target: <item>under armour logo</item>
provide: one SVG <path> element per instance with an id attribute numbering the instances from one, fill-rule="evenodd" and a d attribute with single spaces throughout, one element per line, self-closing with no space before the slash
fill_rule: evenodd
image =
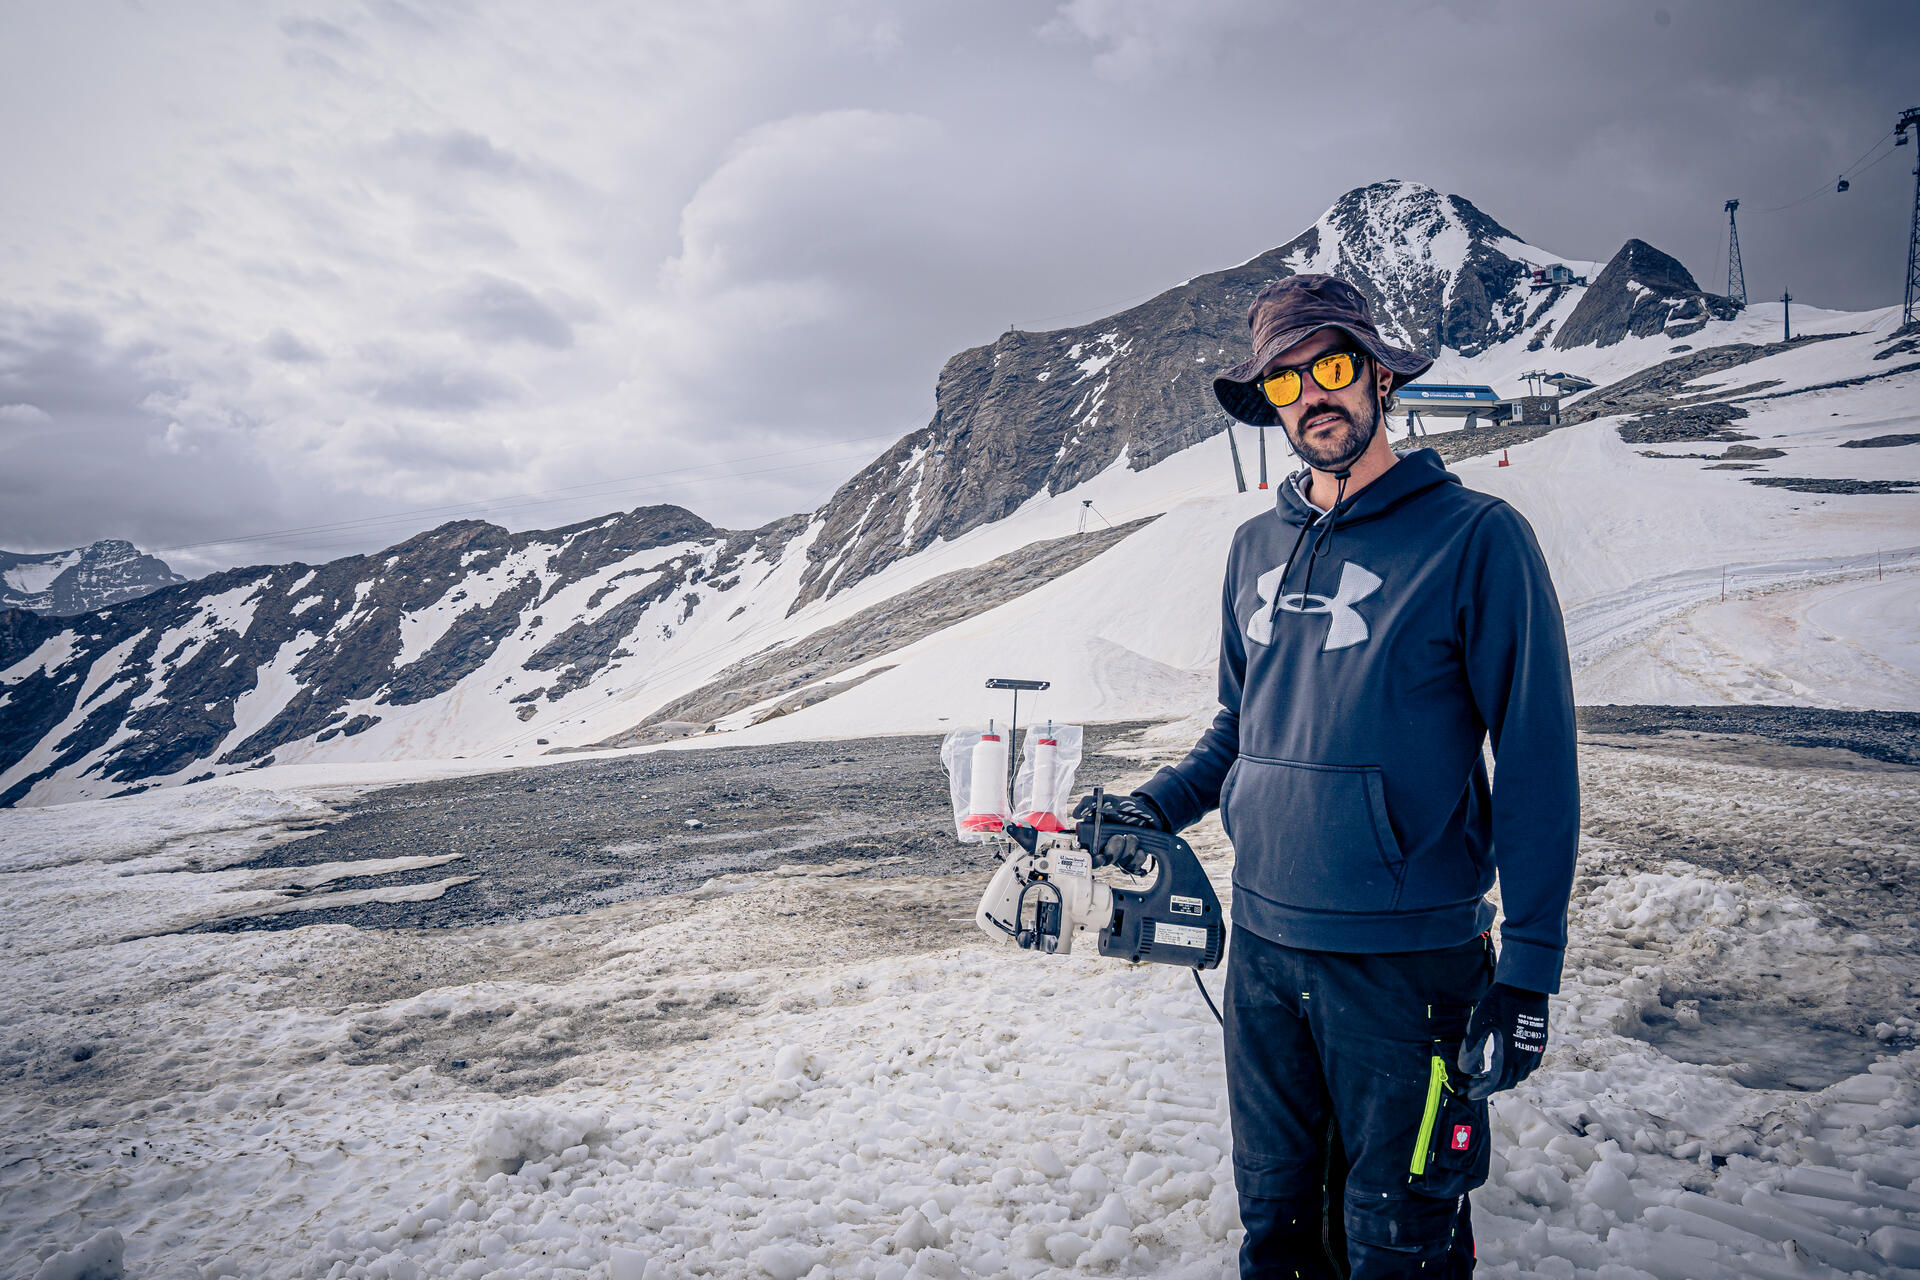
<path id="1" fill-rule="evenodd" d="M 1364 567 L 1348 560 L 1343 565 L 1336 592 L 1331 597 L 1293 592 L 1282 596 L 1277 605 L 1280 609 L 1292 613 L 1329 616 L 1332 622 L 1322 651 L 1332 651 L 1360 644 L 1368 639 L 1370 633 L 1365 618 L 1352 606 L 1374 593 L 1382 584 L 1382 580 Z M 1246 627 L 1248 640 L 1265 645 L 1272 643 L 1272 599 L 1287 566 L 1281 565 L 1258 577 L 1255 584 L 1259 602 Z"/>

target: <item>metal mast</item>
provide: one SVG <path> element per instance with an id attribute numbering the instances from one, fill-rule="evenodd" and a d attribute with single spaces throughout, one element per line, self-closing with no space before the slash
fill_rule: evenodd
<path id="1" fill-rule="evenodd" d="M 1903 327 L 1912 325 L 1915 320 L 1916 305 L 1920 305 L 1920 157 L 1914 169 L 1916 179 L 1914 205 L 1911 219 L 1903 305 Z M 1906 129 L 1913 127 L 1920 136 L 1920 108 L 1909 108 L 1901 115 L 1896 130 L 1896 146 L 1907 143 Z"/>
<path id="2" fill-rule="evenodd" d="M 1726 296 L 1743 308 L 1747 301 L 1743 269 L 1738 240 L 1735 214 L 1739 205 L 1739 199 L 1726 200 L 1724 207 L 1729 216 L 1728 274 Z"/>

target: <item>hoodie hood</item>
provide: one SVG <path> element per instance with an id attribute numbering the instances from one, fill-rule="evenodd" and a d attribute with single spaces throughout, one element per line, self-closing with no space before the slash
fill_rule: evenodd
<path id="1" fill-rule="evenodd" d="M 1356 495 L 1342 503 L 1337 522 L 1342 527 L 1355 525 L 1384 515 L 1411 498 L 1441 485 L 1461 485 L 1460 479 L 1446 469 L 1438 452 L 1429 447 L 1399 455 L 1398 462 Z M 1308 526 L 1320 521 L 1323 513 L 1307 502 L 1300 492 L 1299 482 L 1306 469 L 1290 474 L 1276 489 L 1276 510 L 1282 520 L 1291 526 Z"/>

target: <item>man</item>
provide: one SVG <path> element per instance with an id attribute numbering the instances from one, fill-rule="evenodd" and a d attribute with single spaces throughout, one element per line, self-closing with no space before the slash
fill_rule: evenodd
<path id="1" fill-rule="evenodd" d="M 1107 818 L 1178 831 L 1217 805 L 1236 853 L 1225 1045 L 1244 1276 L 1322 1277 L 1351 1266 L 1354 1278 L 1468 1275 L 1474 1263 L 1466 1193 L 1487 1177 L 1487 1094 L 1516 1084 L 1545 1051 L 1547 996 L 1558 989 L 1578 831 L 1572 692 L 1562 618 L 1543 558 L 1528 523 L 1504 501 L 1466 489 L 1430 449 L 1396 457 L 1383 429 L 1392 392 L 1432 362 L 1382 341 L 1360 291 L 1336 277 L 1301 274 L 1267 287 L 1250 310 L 1255 355 L 1215 380 L 1217 399 L 1241 423 L 1281 426 L 1308 469 L 1280 485 L 1276 508 L 1239 528 L 1228 559 L 1223 604 L 1218 715 L 1191 753 L 1128 797 L 1109 798 Z M 1505 915 L 1497 966 L 1489 939 L 1496 872 Z M 1347 1166 L 1343 1203 L 1322 1203 L 1339 1174 Z M 1491 784 L 1481 745 L 1491 735 L 1498 785 Z"/>

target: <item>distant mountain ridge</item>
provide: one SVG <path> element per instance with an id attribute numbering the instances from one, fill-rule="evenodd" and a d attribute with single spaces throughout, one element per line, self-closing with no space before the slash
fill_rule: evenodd
<path id="1" fill-rule="evenodd" d="M 20 608 L 51 616 L 72 616 L 130 600 L 160 588 L 188 581 L 164 562 L 122 539 L 99 540 L 88 547 L 53 553 L 32 554 L 0 551 L 0 609 Z"/>
<path id="2" fill-rule="evenodd" d="M 748 572 L 763 571 L 805 523 L 796 516 L 748 533 L 720 530 L 678 506 L 655 506 L 554 530 L 515 534 L 481 521 L 452 522 L 373 555 L 348 557 L 315 567 L 299 564 L 242 568 L 65 621 L 19 612 L 0 612 L 0 806 L 15 803 L 45 777 L 75 769 L 120 782 L 256 764 L 290 743 L 358 736 L 402 708 L 465 695 L 505 730 L 576 694 L 633 655 L 640 635 L 667 642 Z"/>

